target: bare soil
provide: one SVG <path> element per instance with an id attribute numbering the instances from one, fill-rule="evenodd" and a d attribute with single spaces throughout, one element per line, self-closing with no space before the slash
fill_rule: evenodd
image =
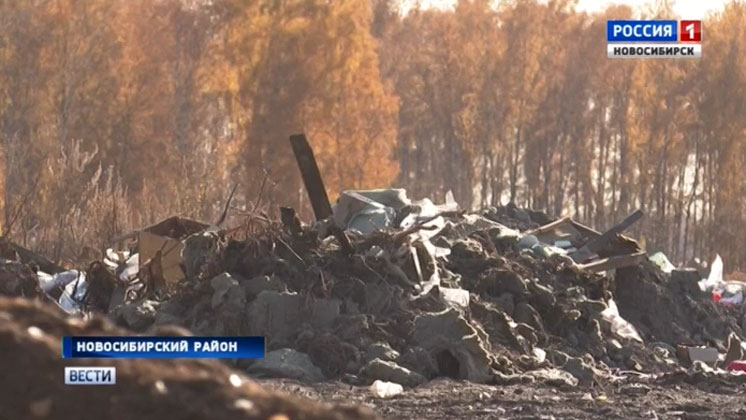
<path id="1" fill-rule="evenodd" d="M 632 383 L 610 385 L 604 389 L 577 389 L 565 390 L 539 385 L 492 386 L 445 379 L 433 381 L 389 399 L 382 400 L 373 397 L 366 387 L 353 387 L 338 382 L 310 385 L 284 380 L 261 381 L 263 386 L 297 396 L 323 401 L 353 403 L 370 407 L 385 418 L 398 419 L 448 420 L 455 419 L 645 419 L 696 419 L 701 420 L 746 419 L 745 386 L 712 379 L 690 384 L 684 381 L 662 384 L 650 383 L 646 384 Z"/>

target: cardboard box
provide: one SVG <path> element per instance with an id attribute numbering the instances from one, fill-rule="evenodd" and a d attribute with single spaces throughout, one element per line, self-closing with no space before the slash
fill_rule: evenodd
<path id="1" fill-rule="evenodd" d="M 209 225 L 193 220 L 177 216 L 173 216 L 151 226 L 145 228 L 137 233 L 140 268 L 160 250 L 162 251 L 162 264 L 164 277 L 168 285 L 184 279 L 185 275 L 181 267 L 181 252 L 184 246 L 183 242 L 188 236 L 206 229 Z"/>

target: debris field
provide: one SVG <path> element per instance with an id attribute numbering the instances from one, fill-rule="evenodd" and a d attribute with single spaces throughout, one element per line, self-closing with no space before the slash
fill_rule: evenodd
<path id="1" fill-rule="evenodd" d="M 463 210 L 448 196 L 444 204 L 409 199 L 403 189 L 343 191 L 334 206 L 330 206 L 316 166 L 299 163 L 317 221 L 303 224 L 291 208 L 280 208 L 280 220 L 265 220 L 250 229 L 229 229 L 175 217 L 126 236 L 100 260 L 68 271 L 4 238 L 0 243 L 0 294 L 27 300 L 0 300 L 4 342 L 12 343 L 1 359 L 18 360 L 17 352 L 33 348 L 34 359 L 17 366 L 40 377 L 62 362 L 52 337 L 105 330 L 148 335 L 175 333 L 205 336 L 266 336 L 267 354 L 263 359 L 207 363 L 170 362 L 175 370 L 203 371 L 200 381 L 216 372 L 227 378 L 234 371 L 255 379 L 286 378 L 309 384 L 331 382 L 366 388 L 375 399 L 400 398 L 443 378 L 487 386 L 548 388 L 563 390 L 601 390 L 633 383 L 646 384 L 719 378 L 741 390 L 746 377 L 728 367 L 743 359 L 744 316 L 740 284 L 722 281 L 722 260 L 709 269 L 671 267 L 665 256 L 649 257 L 639 244 L 621 233 L 644 215 L 638 210 L 604 233 L 567 218 L 557 218 L 511 205 L 472 212 Z M 129 376 L 152 369 L 167 369 L 167 362 L 119 361 Z M 311 152 L 304 148 L 304 138 L 296 138 L 292 145 L 298 157 Z M 29 407 L 44 412 L 45 398 L 35 396 Z M 261 392 L 252 384 L 246 392 Z"/>

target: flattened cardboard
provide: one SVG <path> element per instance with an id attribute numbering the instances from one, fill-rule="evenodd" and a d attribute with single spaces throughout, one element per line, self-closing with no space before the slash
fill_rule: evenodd
<path id="1" fill-rule="evenodd" d="M 173 216 L 156 224 L 143 229 L 138 234 L 138 241 L 140 268 L 160 251 L 162 251 L 162 261 L 163 275 L 167 285 L 183 280 L 185 275 L 180 265 L 184 239 L 209 227 L 209 225 L 193 220 L 177 216 Z"/>

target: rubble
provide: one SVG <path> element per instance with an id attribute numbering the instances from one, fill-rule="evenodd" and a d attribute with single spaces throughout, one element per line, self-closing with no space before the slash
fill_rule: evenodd
<path id="1" fill-rule="evenodd" d="M 34 272 L 28 265 L 15 261 L 4 260 L 0 262 L 0 294 L 7 296 L 12 296 L 35 297 L 39 295 L 41 287 Z"/>
<path id="2" fill-rule="evenodd" d="M 426 381 L 425 377 L 418 373 L 398 365 L 394 362 L 390 361 L 386 361 L 376 358 L 367 363 L 360 371 L 361 376 L 373 379 L 379 379 L 385 381 L 397 383 L 407 387 L 414 387 L 423 383 Z"/>
<path id="3" fill-rule="evenodd" d="M 155 322 L 157 310 L 159 302 L 148 300 L 139 300 L 141 301 L 128 302 L 118 307 L 116 312 L 111 315 L 115 317 L 120 317 L 123 323 L 128 327 L 135 331 L 141 331 L 143 330 Z"/>
<path id="4" fill-rule="evenodd" d="M 333 208 L 319 189 L 314 206 L 318 220 L 312 225 L 301 224 L 292 209 L 284 208 L 282 219 L 247 237 L 238 237 L 197 222 L 171 217 L 139 238 L 152 243 L 157 232 L 162 250 L 151 246 L 108 252 L 105 261 L 76 272 L 76 281 L 61 280 L 73 272 L 43 273 L 17 260 L 0 263 L 0 290 L 4 294 L 49 297 L 74 314 L 102 312 L 130 330 L 146 333 L 173 323 L 200 335 L 266 335 L 268 357 L 247 366 L 250 374 L 289 377 L 304 381 L 339 379 L 392 382 L 409 388 L 441 376 L 481 383 L 543 382 L 567 386 L 593 387 L 615 379 L 620 372 L 666 372 L 676 365 L 676 346 L 710 346 L 718 354 L 727 353 L 729 337 L 743 338 L 741 306 L 715 303 L 698 285 L 722 287 L 722 262 L 714 264 L 711 277 L 703 283 L 696 269 L 673 268 L 662 253 L 650 260 L 636 242 L 620 233 L 643 215 L 638 211 L 603 233 L 566 218 L 554 220 L 542 213 L 512 206 L 489 208 L 477 213 L 461 212 L 452 200 L 437 206 L 429 200 L 410 200 L 404 190 L 344 191 Z M 180 249 L 177 273 L 165 244 Z M 306 185 L 318 183 L 311 164 Z M 59 301 L 51 293 L 65 283 Z M 730 361 L 740 357 L 733 351 Z"/>
<path id="5" fill-rule="evenodd" d="M 284 348 L 273 351 L 267 353 L 264 358 L 258 360 L 252 363 L 247 372 L 260 377 L 281 377 L 295 379 L 306 382 L 322 382 L 325 378 L 321 369 L 314 365 L 308 355 L 288 348 Z"/>

